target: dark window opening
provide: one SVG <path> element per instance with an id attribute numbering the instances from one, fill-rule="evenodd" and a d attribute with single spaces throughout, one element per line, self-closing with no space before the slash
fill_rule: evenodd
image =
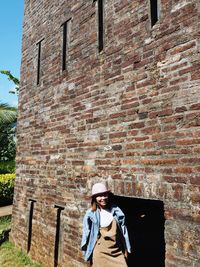
<path id="1" fill-rule="evenodd" d="M 59 253 L 60 237 L 60 233 L 61 217 L 61 211 L 64 210 L 64 207 L 56 205 L 53 207 L 57 208 L 57 213 L 56 230 L 55 240 L 54 255 L 54 267 L 57 267 L 58 265 L 59 257 Z"/>
<path id="2" fill-rule="evenodd" d="M 151 22 L 151 26 L 153 27 L 156 23 L 158 21 L 159 15 L 158 4 L 158 0 L 150 0 L 150 6 Z"/>
<path id="3" fill-rule="evenodd" d="M 66 70 L 67 56 L 67 52 L 69 44 L 69 24 L 71 20 L 70 18 L 69 20 L 68 20 L 64 23 L 62 24 L 63 30 L 63 40 L 62 55 L 62 69 L 63 71 Z"/>
<path id="4" fill-rule="evenodd" d="M 42 42 L 43 40 L 39 41 L 37 44 L 38 48 L 38 52 L 37 65 L 37 85 L 39 85 L 40 81 L 41 67 L 41 50 Z"/>
<path id="5" fill-rule="evenodd" d="M 29 215 L 28 228 L 28 233 L 27 248 L 27 253 L 29 252 L 31 247 L 32 231 L 32 222 L 33 218 L 34 204 L 36 201 L 37 200 L 29 199 L 30 203 Z"/>
<path id="6" fill-rule="evenodd" d="M 104 46 L 104 13 L 103 15 L 104 11 L 104 3 L 103 1 L 105 0 L 98 0 L 98 48 L 100 53 L 103 50 Z"/>
<path id="7" fill-rule="evenodd" d="M 128 230 L 133 253 L 129 255 L 128 264 L 129 267 L 144 267 L 148 266 L 159 267 L 165 267 L 165 251 L 164 228 L 165 221 L 164 214 L 164 205 L 162 201 L 140 199 L 125 197 L 114 196 L 114 200 L 117 205 L 122 209 L 125 214 L 126 218 L 126 223 Z"/>

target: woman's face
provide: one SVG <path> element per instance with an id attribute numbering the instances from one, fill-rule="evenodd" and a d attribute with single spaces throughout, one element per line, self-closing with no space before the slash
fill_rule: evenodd
<path id="1" fill-rule="evenodd" d="M 100 194 L 96 197 L 96 200 L 97 204 L 101 207 L 99 208 L 104 208 L 102 209 L 106 208 L 106 206 L 108 202 L 108 192 Z"/>

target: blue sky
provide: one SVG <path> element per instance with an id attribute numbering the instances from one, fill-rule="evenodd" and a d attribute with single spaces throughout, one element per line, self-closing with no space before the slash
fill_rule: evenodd
<path id="1" fill-rule="evenodd" d="M 23 24 L 24 4 L 24 0 L 8 0 L 4 1 L 1 1 L 0 14 L 0 23 L 1 27 L 0 28 L 0 70 L 10 70 L 15 77 L 20 78 L 21 51 L 22 43 L 22 30 Z M 7 103 L 16 107 L 17 103 L 17 96 L 9 93 L 9 90 L 13 88 L 14 84 L 8 80 L 5 75 L 0 74 L 0 102 Z"/>

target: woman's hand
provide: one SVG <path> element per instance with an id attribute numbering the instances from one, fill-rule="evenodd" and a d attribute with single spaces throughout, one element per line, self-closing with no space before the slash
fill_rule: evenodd
<path id="1" fill-rule="evenodd" d="M 124 255 L 127 260 L 128 258 L 128 252 L 129 251 L 125 250 Z"/>

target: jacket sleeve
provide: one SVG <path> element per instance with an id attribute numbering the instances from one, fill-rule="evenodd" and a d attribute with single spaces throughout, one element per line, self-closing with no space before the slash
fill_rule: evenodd
<path id="1" fill-rule="evenodd" d="M 123 235 L 127 251 L 130 253 L 131 253 L 131 248 L 128 232 L 127 228 L 125 224 L 125 216 L 121 209 L 118 206 L 117 213 L 117 217 L 119 225 L 121 229 L 121 231 Z"/>
<path id="2" fill-rule="evenodd" d="M 81 246 L 81 250 L 85 252 L 87 249 L 87 244 L 89 237 L 91 225 L 88 215 L 88 212 L 86 212 L 86 213 L 83 220 L 82 236 Z"/>

